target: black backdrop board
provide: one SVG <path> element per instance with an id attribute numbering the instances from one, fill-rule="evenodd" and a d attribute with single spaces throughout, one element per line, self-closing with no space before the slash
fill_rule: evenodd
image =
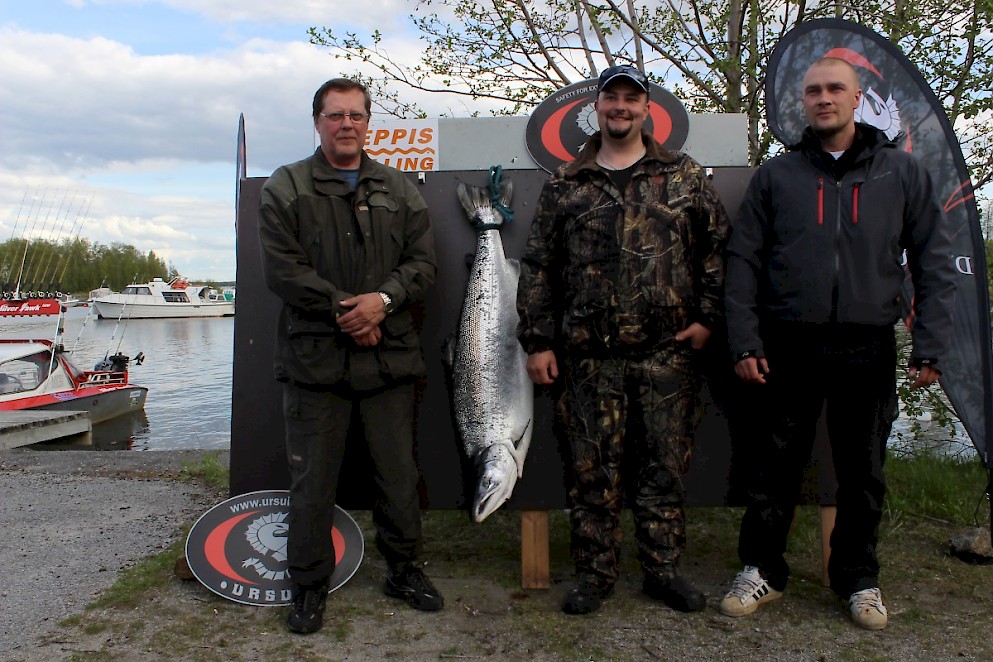
<path id="1" fill-rule="evenodd" d="M 475 250 L 476 237 L 456 199 L 455 184 L 458 179 L 477 186 L 486 185 L 486 171 L 429 172 L 418 186 L 431 211 L 438 259 L 438 277 L 426 300 L 421 338 L 429 374 L 422 385 L 416 432 L 416 453 L 423 481 L 421 487 L 422 507 L 443 509 L 464 508 L 476 484 L 471 467 L 464 467 L 452 420 L 441 355 L 441 344 L 454 331 L 461 310 L 469 263 Z M 284 454 L 280 386 L 272 377 L 273 342 L 280 303 L 264 284 L 260 267 L 257 213 L 259 194 L 265 178 L 241 179 L 237 228 L 237 279 L 238 303 L 235 326 L 230 483 L 231 496 L 258 490 L 286 489 L 289 481 Z M 725 334 L 717 332 L 706 356 L 707 385 L 703 393 L 704 417 L 698 429 L 695 453 L 687 483 L 690 505 L 718 505 L 740 503 L 740 493 L 729 485 L 731 452 L 726 410 L 735 400 L 735 382 L 725 352 Z M 553 431 L 552 396 L 540 389 L 536 391 L 535 430 L 522 478 L 506 508 L 527 510 L 557 509 L 566 507 L 565 469 Z M 501 230 L 507 256 L 518 259 L 523 252 L 534 208 L 547 173 L 537 170 L 504 170 L 503 177 L 513 180 L 515 221 Z M 350 440 L 338 493 L 339 504 L 346 509 L 370 509 L 374 497 L 363 444 Z M 729 213 L 734 216 L 752 172 L 746 168 L 716 168 L 713 180 Z M 808 490 L 808 498 L 831 493 L 832 477 L 821 477 L 820 485 Z M 747 434 L 739 443 L 747 444 Z"/>

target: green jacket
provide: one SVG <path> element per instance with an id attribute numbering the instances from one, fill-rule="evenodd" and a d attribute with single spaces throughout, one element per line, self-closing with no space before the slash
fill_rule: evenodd
<path id="1" fill-rule="evenodd" d="M 595 163 L 601 137 L 598 132 L 588 141 L 579 158 L 558 168 L 549 178 L 540 195 L 523 260 L 518 292 L 519 338 L 528 354 L 553 348 L 581 354 L 602 354 L 651 351 L 673 341 L 673 335 L 695 321 L 712 328 L 722 317 L 723 250 L 729 231 L 728 217 L 704 169 L 686 154 L 663 149 L 649 134 L 642 134 L 647 156 L 636 166 L 624 192 L 617 188 L 608 173 Z"/>
<path id="2" fill-rule="evenodd" d="M 318 149 L 311 157 L 276 169 L 261 191 L 259 231 L 264 277 L 269 288 L 284 302 L 277 329 L 274 369 L 275 379 L 307 386 L 341 386 L 363 391 L 378 388 L 403 379 L 425 374 L 425 367 L 410 306 L 435 281 L 436 265 L 432 231 L 427 206 L 413 184 L 399 170 L 379 164 L 362 152 L 359 180 L 354 192 Z M 394 308 L 381 325 L 382 339 L 375 347 L 360 347 L 338 328 L 334 318 L 344 312 L 339 302 L 357 294 L 382 291 L 390 295 Z"/>

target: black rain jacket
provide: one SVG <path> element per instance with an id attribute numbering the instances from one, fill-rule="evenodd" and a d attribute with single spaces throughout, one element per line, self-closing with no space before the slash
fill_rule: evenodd
<path id="1" fill-rule="evenodd" d="M 876 128 L 858 123 L 855 144 L 837 160 L 825 152 L 808 126 L 800 145 L 762 165 L 753 177 L 732 230 L 727 250 L 726 305 L 731 350 L 735 360 L 750 354 L 765 356 L 759 329 L 761 319 L 815 323 L 891 325 L 902 315 L 902 287 L 908 267 L 914 288 L 913 361 L 939 362 L 946 354 L 951 328 L 954 293 L 954 264 L 945 217 L 927 170 L 911 155 L 901 151 Z"/>

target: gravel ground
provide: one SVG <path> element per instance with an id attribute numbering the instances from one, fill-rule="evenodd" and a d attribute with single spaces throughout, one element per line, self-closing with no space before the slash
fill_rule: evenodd
<path id="1" fill-rule="evenodd" d="M 197 517 L 226 496 L 175 478 L 185 462 L 196 463 L 204 452 L 0 451 L 1 524 L 8 535 L 0 546 L 0 660 L 23 662 L 72 662 L 95 659 L 129 662 L 173 661 L 418 660 L 652 661 L 743 660 L 824 662 L 993 659 L 990 629 L 993 606 L 993 565 L 974 566 L 949 557 L 944 548 L 952 527 L 922 518 L 888 521 L 882 544 L 884 593 L 891 616 L 890 627 L 877 633 L 858 630 L 820 581 L 819 541 L 815 538 L 796 540 L 791 556 L 795 574 L 785 597 L 745 619 L 722 618 L 714 608 L 736 569 L 733 540 L 726 535 L 728 512 L 690 513 L 692 532 L 683 571 L 710 596 L 710 609 L 692 615 L 679 614 L 641 596 L 631 545 L 618 589 L 600 612 L 586 617 L 563 617 L 558 606 L 572 579 L 563 529 L 553 541 L 551 590 L 526 592 L 499 579 L 516 573 L 516 513 L 495 514 L 485 525 L 453 524 L 451 517 L 429 511 L 424 519 L 429 573 L 447 598 L 444 612 L 418 613 L 381 594 L 385 563 L 369 548 L 357 575 L 330 598 L 323 631 L 305 638 L 285 632 L 286 610 L 248 607 L 217 597 L 196 582 L 172 577 L 134 605 L 86 610 L 82 621 L 59 625 L 66 616 L 84 614 L 84 607 L 113 584 L 120 571 L 168 546 Z M 371 516 L 361 510 L 354 514 L 371 541 Z"/>
<path id="2" fill-rule="evenodd" d="M 182 534 L 178 527 L 193 520 L 219 499 L 202 487 L 174 479 L 185 462 L 196 463 L 202 451 L 139 452 L 125 451 L 38 451 L 17 449 L 0 451 L 0 494 L 4 495 L 0 516 L 0 530 L 7 532 L 0 551 L 3 578 L 0 599 L 0 658 L 10 654 L 20 655 L 41 635 L 54 629 L 62 618 L 77 612 L 114 583 L 118 571 L 162 549 Z"/>

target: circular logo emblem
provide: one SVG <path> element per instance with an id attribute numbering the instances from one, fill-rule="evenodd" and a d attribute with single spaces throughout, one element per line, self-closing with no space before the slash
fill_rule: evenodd
<path id="1" fill-rule="evenodd" d="M 599 130 L 594 104 L 596 100 L 597 80 L 591 79 L 561 89 L 546 98 L 532 113 L 527 125 L 525 138 L 527 149 L 536 163 L 548 172 L 554 171 L 559 165 L 575 159 L 588 139 Z M 666 149 L 675 151 L 682 148 L 688 135 L 689 119 L 686 110 L 678 99 L 660 86 L 650 83 L 649 115 L 643 127 Z"/>
<path id="2" fill-rule="evenodd" d="M 236 496 L 216 505 L 199 518 L 192 528 L 186 542 L 186 556 L 190 569 L 199 581 L 211 591 L 236 602 L 258 606 L 284 606 L 292 601 L 292 581 L 288 572 L 286 555 L 289 509 L 289 492 L 280 490 L 253 492 Z M 331 592 L 346 583 L 358 569 L 364 553 L 364 542 L 361 531 L 349 514 L 336 505 L 333 528 L 330 532 L 335 550 L 335 569 L 330 580 Z"/>

